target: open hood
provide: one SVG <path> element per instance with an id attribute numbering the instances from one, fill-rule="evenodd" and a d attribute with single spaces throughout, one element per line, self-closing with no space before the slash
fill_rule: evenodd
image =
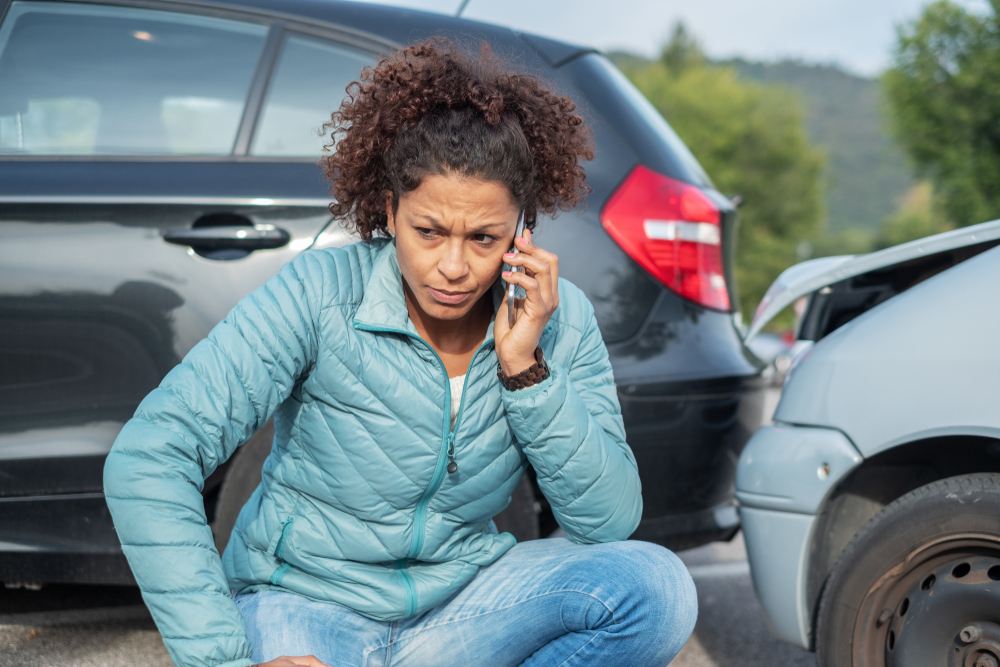
<path id="1" fill-rule="evenodd" d="M 958 229 L 903 244 L 865 255 L 828 257 L 802 262 L 787 269 L 776 279 L 763 298 L 744 337 L 744 341 L 748 342 L 758 334 L 768 322 L 797 299 L 842 280 L 921 257 L 963 247 L 1000 239 L 1000 219 L 977 225 Z"/>

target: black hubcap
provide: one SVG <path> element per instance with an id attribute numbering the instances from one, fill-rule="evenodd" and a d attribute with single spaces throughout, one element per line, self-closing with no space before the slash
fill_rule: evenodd
<path id="1" fill-rule="evenodd" d="M 1000 667 L 1000 541 L 995 536 L 967 535 L 939 540 L 918 549 L 886 574 L 865 598 L 860 609 L 854 637 L 854 664 L 859 667 Z"/>
<path id="2" fill-rule="evenodd" d="M 889 618 L 885 649 L 885 664 L 890 667 L 918 667 L 925 665 L 956 667 L 1000 667 L 1000 558 L 988 556 L 969 556 L 952 559 L 923 571 L 907 590 Z"/>

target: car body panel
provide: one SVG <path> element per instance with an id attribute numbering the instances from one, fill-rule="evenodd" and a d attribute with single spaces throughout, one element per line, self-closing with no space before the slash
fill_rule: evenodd
<path id="1" fill-rule="evenodd" d="M 744 338 L 748 342 L 758 334 L 768 322 L 797 299 L 839 281 L 884 267 L 902 263 L 912 259 L 1000 238 L 1000 220 L 954 230 L 861 256 L 841 256 L 821 258 L 797 264 L 784 271 L 769 288 L 761 302 Z"/>
<path id="2" fill-rule="evenodd" d="M 866 458 L 896 445 L 937 434 L 1000 435 L 1000 412 L 995 409 L 1000 390 L 1000 347 L 996 343 L 996 333 L 1000 328 L 1000 308 L 984 307 L 995 302 L 1000 279 L 1000 248 L 994 248 L 947 270 L 864 313 L 817 343 L 805 359 L 791 370 L 774 421 L 840 429 Z"/>
<path id="3" fill-rule="evenodd" d="M 862 457 L 849 440 L 838 430 L 826 428 L 813 428 L 776 423 L 764 426 L 757 430 L 741 453 L 736 480 L 736 495 L 742 506 L 806 514 L 814 514 L 837 482 L 863 461 Z"/>
<path id="4" fill-rule="evenodd" d="M 838 482 L 864 460 L 843 433 L 834 429 L 806 427 L 778 423 L 759 427 L 741 453 L 736 476 L 736 496 L 740 503 L 739 511 L 755 590 L 772 634 L 786 642 L 808 649 L 811 641 L 812 615 L 807 603 L 809 555 L 817 513 Z"/>
<path id="5" fill-rule="evenodd" d="M 809 648 L 812 613 L 806 607 L 807 566 L 810 538 L 816 519 L 811 515 L 743 507 L 739 509 L 754 589 L 764 611 L 764 617 L 770 630 L 775 637 L 802 648 Z"/>
<path id="6" fill-rule="evenodd" d="M 812 529 L 827 510 L 832 493 L 869 459 L 909 444 L 943 436 L 981 436 L 1000 441 L 1000 415 L 995 406 L 1000 393 L 1000 350 L 995 342 L 1000 325 L 1000 310 L 994 307 L 1000 282 L 1000 247 L 992 247 L 919 283 L 864 312 L 819 340 L 790 370 L 772 425 L 759 429 L 742 453 L 737 476 L 738 496 L 752 574 L 768 623 L 778 638 L 808 649 L 818 592 L 807 590 L 818 536 Z M 813 289 L 887 265 L 887 256 L 903 263 L 918 254 L 938 252 L 960 243 L 975 244 L 997 238 L 1000 228 L 995 222 L 934 237 L 843 263 L 831 262 L 826 277 L 807 276 L 795 287 L 789 280 L 774 291 L 801 296 L 806 286 Z M 822 463 L 830 467 L 825 480 L 816 471 Z M 851 534 L 837 538 L 845 545 Z"/>

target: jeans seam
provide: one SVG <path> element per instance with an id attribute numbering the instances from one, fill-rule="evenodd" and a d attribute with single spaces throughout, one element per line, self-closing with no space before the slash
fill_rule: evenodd
<path id="1" fill-rule="evenodd" d="M 393 637 L 390 643 L 395 643 L 408 640 L 415 637 L 424 631 L 434 629 L 455 623 L 462 622 L 495 613 L 502 612 L 522 604 L 536 600 L 546 596 L 558 594 L 571 593 L 579 594 L 595 600 L 611 614 L 612 618 L 612 624 L 617 624 L 614 610 L 610 609 L 604 601 L 592 594 L 574 590 L 558 590 L 544 593 L 516 602 L 506 606 L 493 609 L 459 619 L 447 621 L 433 625 L 429 625 L 421 628 L 412 635 L 404 640 L 399 640 Z M 563 627 L 569 632 L 569 628 Z"/>
<path id="2" fill-rule="evenodd" d="M 574 656 L 596 639 L 596 634 L 585 643 L 578 648 L 574 653 L 569 656 L 563 661 L 559 663 L 559 666 L 566 665 Z"/>
<path id="3" fill-rule="evenodd" d="M 398 630 L 398 621 L 392 621 L 389 625 L 389 632 L 388 643 L 386 646 L 386 657 L 384 663 L 384 667 L 390 667 L 392 658 L 393 648 Z"/>

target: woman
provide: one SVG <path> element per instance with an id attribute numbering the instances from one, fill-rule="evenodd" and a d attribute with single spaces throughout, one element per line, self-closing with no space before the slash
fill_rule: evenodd
<path id="1" fill-rule="evenodd" d="M 626 540 L 642 514 L 639 479 L 624 433 L 610 365 L 590 304 L 578 289 L 559 279 L 556 256 L 513 234 L 521 213 L 532 229 L 537 215 L 575 206 L 586 189 L 579 158 L 592 158 L 588 134 L 571 101 L 547 91 L 536 78 L 503 71 L 486 51 L 474 62 L 442 42 L 425 42 L 406 49 L 365 72 L 330 123 L 337 146 L 324 164 L 337 202 L 330 208 L 364 239 L 347 248 L 304 252 L 238 305 L 143 402 L 116 442 L 105 469 L 106 495 L 126 554 L 174 661 L 183 667 L 266 665 L 665 665 L 689 637 L 697 611 L 692 581 L 677 557 L 661 547 Z M 202 481 L 273 415 L 276 438 L 260 485 L 244 508 L 220 562 L 203 512 Z M 567 538 L 518 544 L 492 525 L 529 463 Z M 513 328 L 508 323 L 504 281 L 521 286 L 527 295 Z"/>

